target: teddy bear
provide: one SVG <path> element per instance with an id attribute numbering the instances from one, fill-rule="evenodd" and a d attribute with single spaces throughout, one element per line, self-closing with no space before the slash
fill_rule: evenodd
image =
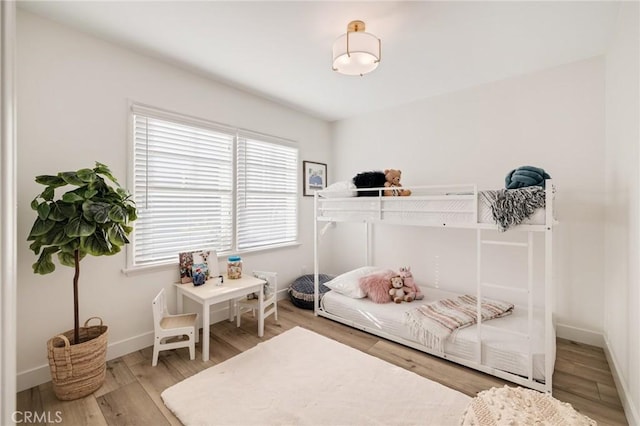
<path id="1" fill-rule="evenodd" d="M 396 303 L 400 303 L 403 301 L 409 302 L 413 301 L 413 297 L 409 295 L 410 288 L 405 286 L 403 278 L 398 275 L 396 275 L 390 278 L 392 288 L 388 291 L 392 301 Z"/>
<path id="2" fill-rule="evenodd" d="M 401 176 L 401 170 L 391 169 L 385 169 L 384 173 L 386 181 L 384 184 L 384 186 L 390 189 L 384 191 L 384 196 L 408 196 L 412 193 L 410 190 L 401 188 L 402 186 L 400 182 Z"/>
<path id="3" fill-rule="evenodd" d="M 422 300 L 424 297 L 424 295 L 416 284 L 410 269 L 410 267 L 401 267 L 399 270 L 399 277 L 403 278 L 404 286 L 410 288 L 408 295 L 413 297 L 413 300 Z"/>

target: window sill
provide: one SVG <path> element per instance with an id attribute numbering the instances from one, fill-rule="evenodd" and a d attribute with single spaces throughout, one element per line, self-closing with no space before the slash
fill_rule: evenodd
<path id="1" fill-rule="evenodd" d="M 140 266 L 133 266 L 122 269 L 122 273 L 126 275 L 127 277 L 142 274 L 173 270 L 177 272 L 179 263 L 177 258 L 175 262 L 168 262 L 150 265 Z M 284 244 L 245 250 L 218 253 L 218 262 L 222 261 L 229 256 L 240 255 L 238 256 L 247 255 L 260 254 L 264 252 L 276 251 L 281 249 L 297 247 L 301 246 L 301 243 L 297 242 L 293 242 L 291 243 L 284 243 Z"/>

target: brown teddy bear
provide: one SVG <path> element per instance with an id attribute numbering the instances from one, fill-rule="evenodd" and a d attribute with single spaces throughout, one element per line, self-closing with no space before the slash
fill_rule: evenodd
<path id="1" fill-rule="evenodd" d="M 390 189 L 384 191 L 384 196 L 409 196 L 411 193 L 411 191 L 407 189 L 401 189 L 402 185 L 400 184 L 401 174 L 401 170 L 391 169 L 385 169 L 384 173 L 386 180 L 384 186 Z"/>
<path id="2" fill-rule="evenodd" d="M 391 277 L 391 289 L 389 290 L 389 294 L 393 302 L 397 303 L 401 303 L 403 301 L 410 302 L 414 300 L 414 298 L 408 294 L 411 290 L 410 288 L 405 286 L 403 278 L 398 275 L 394 275 L 396 276 Z"/>

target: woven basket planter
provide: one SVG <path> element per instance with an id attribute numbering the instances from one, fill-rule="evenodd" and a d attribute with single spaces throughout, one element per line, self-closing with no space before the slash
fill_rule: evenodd
<path id="1" fill-rule="evenodd" d="M 73 400 L 89 395 L 101 387 L 105 380 L 108 327 L 102 324 L 102 319 L 98 317 L 92 317 L 87 320 L 79 331 L 81 344 L 71 344 L 74 339 L 74 330 L 67 331 L 48 340 L 47 345 L 48 358 L 54 391 L 57 398 L 61 400 Z M 88 326 L 88 322 L 94 319 L 100 320 L 100 325 Z"/>

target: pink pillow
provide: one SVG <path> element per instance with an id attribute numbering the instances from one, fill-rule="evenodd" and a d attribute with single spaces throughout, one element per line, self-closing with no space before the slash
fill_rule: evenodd
<path id="1" fill-rule="evenodd" d="M 388 291 L 391 287 L 390 281 L 391 277 L 395 275 L 395 271 L 390 270 L 383 271 L 367 275 L 359 278 L 359 285 L 361 289 L 366 295 L 369 298 L 376 303 L 387 303 L 392 302 Z"/>

